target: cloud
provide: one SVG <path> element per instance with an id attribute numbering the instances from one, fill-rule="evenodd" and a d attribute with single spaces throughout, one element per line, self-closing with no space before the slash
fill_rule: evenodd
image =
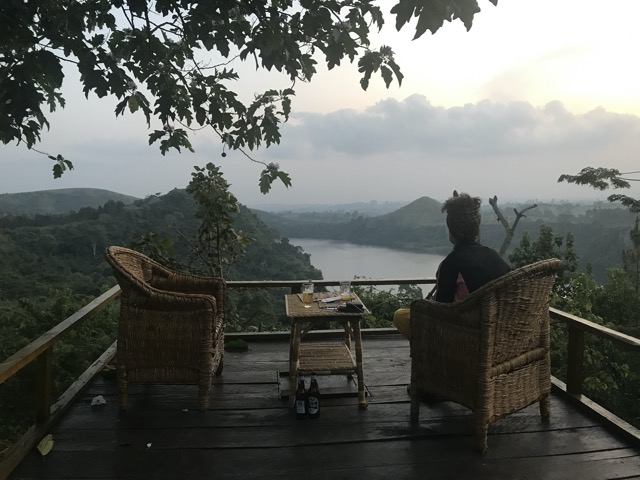
<path id="1" fill-rule="evenodd" d="M 583 114 L 570 113 L 558 100 L 539 107 L 526 102 L 502 102 L 482 101 L 449 108 L 432 105 L 424 95 L 412 95 L 401 101 L 389 98 L 361 110 L 343 109 L 323 114 L 299 112 L 282 129 L 282 145 L 247 153 L 260 162 L 276 162 L 292 176 L 293 186 L 288 189 L 278 182 L 266 197 L 258 191 L 258 178 L 264 165 L 252 162 L 241 152 L 229 152 L 221 158 L 222 146 L 214 135 L 204 130 L 193 136 L 196 153 L 160 155 L 156 145 L 147 146 L 146 132 L 129 135 L 107 128 L 84 131 L 81 123 L 58 124 L 59 133 L 53 154 L 60 152 L 75 163 L 76 169 L 59 180 L 51 180 L 51 162 L 44 156 L 11 146 L 1 147 L 3 175 L 0 181 L 0 193 L 54 188 L 85 187 L 104 188 L 138 197 L 187 186 L 195 166 L 211 162 L 220 166 L 234 193 L 242 203 L 257 206 L 263 203 L 339 203 L 355 201 L 388 200 L 410 201 L 424 195 L 444 200 L 454 188 L 485 197 L 496 195 L 505 199 L 585 198 L 597 194 L 604 199 L 607 193 L 592 192 L 588 188 L 556 183 L 562 173 L 575 173 L 585 166 L 604 166 L 630 171 L 637 170 L 637 153 L 640 149 L 640 117 L 612 113 L 600 108 Z"/>
<path id="2" fill-rule="evenodd" d="M 380 153 L 392 154 L 415 153 L 475 157 L 479 155 L 528 155 L 553 151 L 589 151 L 595 148 L 603 149 L 614 145 L 622 140 L 637 137 L 640 132 L 640 117 L 610 113 L 600 108 L 581 115 L 571 114 L 557 100 L 542 107 L 535 107 L 526 102 L 499 103 L 486 101 L 449 108 L 432 106 L 423 95 L 413 95 L 402 101 L 386 99 L 362 111 L 342 110 L 326 114 L 308 113 L 295 115 L 295 123 L 283 126 L 283 147 L 277 149 L 279 155 L 287 156 L 301 152 L 318 155 L 338 153 L 359 157 Z"/>

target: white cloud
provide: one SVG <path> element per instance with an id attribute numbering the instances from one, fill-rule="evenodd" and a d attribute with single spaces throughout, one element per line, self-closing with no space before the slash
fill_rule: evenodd
<path id="1" fill-rule="evenodd" d="M 417 153 L 476 157 L 481 154 L 504 155 L 538 154 L 543 152 L 571 150 L 576 152 L 610 148 L 626 139 L 631 140 L 640 133 L 640 117 L 611 113 L 601 109 L 578 115 L 568 112 L 560 102 L 553 102 L 539 108 L 525 102 L 498 103 L 487 101 L 452 108 L 434 107 L 421 95 L 414 95 L 402 101 L 386 99 L 362 111 L 342 110 L 326 114 L 308 113 L 296 115 L 296 123 L 283 127 L 283 147 L 270 151 L 270 156 L 294 156 L 303 151 L 312 156 L 320 154 L 339 153 L 362 157 L 377 153 L 394 154 Z"/>
<path id="2" fill-rule="evenodd" d="M 260 161 L 276 162 L 293 177 L 293 188 L 287 189 L 278 182 L 266 197 L 258 192 L 258 176 L 264 166 L 252 162 L 239 152 L 229 152 L 223 159 L 220 146 L 209 134 L 195 136 L 196 153 L 161 155 L 155 146 L 148 147 L 144 138 L 78 138 L 64 142 L 64 155 L 74 161 L 76 169 L 53 182 L 46 157 L 14 148 L 10 161 L 4 162 L 0 193 L 75 186 L 103 188 L 138 196 L 186 187 L 194 166 L 212 162 L 219 165 L 240 201 L 254 206 L 262 203 L 328 203 L 379 200 L 412 200 L 424 195 L 444 199 L 455 188 L 487 197 L 495 195 L 517 199 L 582 198 L 595 195 L 588 188 L 555 183 L 561 173 L 575 173 L 586 165 L 637 170 L 635 153 L 640 149 L 640 118 L 632 115 L 621 115 L 598 109 L 582 114 L 571 114 L 558 101 L 539 108 L 524 102 L 497 103 L 488 101 L 448 108 L 433 106 L 423 95 L 412 95 L 404 100 L 386 99 L 361 111 L 345 109 L 324 114 L 298 113 L 293 123 L 284 125 L 282 145 L 249 153 Z"/>

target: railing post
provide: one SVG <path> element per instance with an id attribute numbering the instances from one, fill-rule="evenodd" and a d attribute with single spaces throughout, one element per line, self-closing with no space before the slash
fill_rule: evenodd
<path id="1" fill-rule="evenodd" d="M 568 326 L 568 348 L 567 371 L 567 392 L 571 394 L 578 395 L 582 394 L 583 374 L 584 344 L 584 331 L 570 324 Z"/>
<path id="2" fill-rule="evenodd" d="M 53 347 L 49 347 L 38 356 L 36 360 L 36 368 L 37 366 L 35 391 L 36 395 L 35 402 L 35 415 L 36 423 L 44 423 L 49 419 L 52 400 L 53 372 Z"/>

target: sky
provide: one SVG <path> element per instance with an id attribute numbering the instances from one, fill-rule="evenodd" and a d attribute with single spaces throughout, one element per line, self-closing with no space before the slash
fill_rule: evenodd
<path id="1" fill-rule="evenodd" d="M 456 189 L 487 199 L 494 196 L 507 201 L 538 201 L 604 199 L 609 193 L 556 181 L 562 173 L 574 174 L 586 166 L 617 168 L 623 172 L 640 170 L 640 65 L 638 61 L 640 3 L 636 0 L 500 0 L 496 8 L 487 0 L 478 0 L 481 8 L 469 33 L 459 20 L 413 41 L 413 24 L 396 33 L 390 0 L 381 0 L 386 26 L 373 38 L 373 45 L 391 45 L 404 75 L 403 83 L 386 88 L 381 78 L 373 78 L 367 92 L 361 89 L 356 65 L 345 63 L 330 71 L 322 68 L 309 84 L 296 83 L 291 118 L 282 128 L 281 145 L 250 152 L 258 161 L 275 162 L 293 178 L 291 188 L 276 182 L 268 195 L 261 194 L 257 185 L 262 165 L 251 162 L 241 152 L 227 152 L 226 158 L 213 132 L 202 131 L 191 137 L 196 151 L 161 155 L 157 145 L 148 146 L 146 124 L 142 116 L 114 117 L 114 99 L 83 98 L 77 78 L 68 74 L 63 91 L 68 107 L 49 116 L 51 128 L 36 148 L 71 159 L 76 169 L 54 180 L 51 160 L 20 145 L 0 146 L 0 194 L 75 187 L 101 188 L 139 197 L 187 187 L 194 165 L 218 164 L 240 203 L 258 208 L 264 205 L 329 204 L 377 201 L 411 201 L 425 195 L 443 201 Z M 291 83 L 282 75 L 254 70 L 253 64 L 240 64 L 237 90 L 246 97 L 269 88 L 286 89 Z M 625 194 L 640 196 L 636 185 Z"/>

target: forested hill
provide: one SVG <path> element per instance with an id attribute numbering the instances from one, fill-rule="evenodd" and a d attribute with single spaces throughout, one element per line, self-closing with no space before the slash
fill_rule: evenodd
<path id="1" fill-rule="evenodd" d="M 173 243 L 176 256 L 188 254 L 189 248 L 183 236 L 192 237 L 197 231 L 199 221 L 194 218 L 195 208 L 191 197 L 183 190 L 176 189 L 164 195 L 150 197 L 126 205 L 122 202 L 109 201 L 98 208 L 85 207 L 76 212 L 60 215 L 15 216 L 10 214 L 0 219 L 0 301 L 44 295 L 52 288 L 69 288 L 76 294 L 95 296 L 104 288 L 115 284 L 110 267 L 104 257 L 104 249 L 110 245 L 129 245 L 151 232 L 156 232 L 158 241 Z M 278 233 L 269 228 L 244 206 L 234 220 L 237 227 L 254 239 L 244 260 L 237 262 L 229 275 L 228 279 L 257 280 L 313 278 L 321 278 L 321 272 L 312 267 L 308 256 L 286 241 L 282 242 Z"/>
<path id="2" fill-rule="evenodd" d="M 426 251 L 432 250 L 441 253 L 450 248 L 446 235 L 442 235 L 444 224 L 444 215 L 441 211 L 441 202 L 428 197 L 422 197 L 392 212 L 383 215 L 372 217 L 364 215 L 357 211 L 297 212 L 270 213 L 254 209 L 257 217 L 286 237 L 327 239 L 397 248 L 413 248 Z M 423 238 L 425 234 L 430 237 L 436 235 L 432 240 Z M 425 226 L 434 231 L 425 232 Z"/>
<path id="3" fill-rule="evenodd" d="M 9 193 L 0 194 L 0 217 L 9 214 L 17 215 L 21 214 L 32 215 L 62 214 L 88 207 L 96 208 L 104 204 L 108 201 L 119 201 L 125 204 L 132 204 L 138 198 L 102 189 L 88 188 L 69 188 L 61 189 L 16 193 Z"/>
<path id="4" fill-rule="evenodd" d="M 388 228 L 400 227 L 398 228 L 411 227 L 418 225 L 442 225 L 444 221 L 445 215 L 442 211 L 442 202 L 433 199 L 429 197 L 423 196 L 407 205 L 402 207 L 395 211 L 371 219 L 373 224 L 384 225 Z"/>

